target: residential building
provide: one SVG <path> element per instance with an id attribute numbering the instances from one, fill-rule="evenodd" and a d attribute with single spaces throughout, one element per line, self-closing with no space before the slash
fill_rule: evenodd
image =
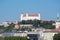
<path id="1" fill-rule="evenodd" d="M 8 27 L 9 26 L 9 22 L 4 22 L 2 23 L 4 27 Z"/>
<path id="2" fill-rule="evenodd" d="M 15 27 L 14 29 L 18 29 L 19 27 L 18 21 L 14 21 L 16 22 L 13 22 Z"/>

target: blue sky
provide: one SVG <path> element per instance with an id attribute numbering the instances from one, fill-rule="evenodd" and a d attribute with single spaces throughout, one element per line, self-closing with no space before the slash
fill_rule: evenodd
<path id="1" fill-rule="evenodd" d="M 58 12 L 60 15 L 60 0 L 0 0 L 0 22 L 9 21 L 20 21 L 20 16 L 21 12 L 30 13 L 36 13 L 40 12 L 41 16 L 41 19 L 44 20 L 56 20 L 56 16 Z"/>

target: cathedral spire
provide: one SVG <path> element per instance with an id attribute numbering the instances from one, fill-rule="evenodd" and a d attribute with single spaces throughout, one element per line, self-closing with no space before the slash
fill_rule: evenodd
<path id="1" fill-rule="evenodd" d="M 59 19 L 59 13 L 57 13 L 57 19 Z"/>

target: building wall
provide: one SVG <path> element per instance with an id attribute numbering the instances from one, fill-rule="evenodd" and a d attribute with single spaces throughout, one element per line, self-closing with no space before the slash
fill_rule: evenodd
<path id="1" fill-rule="evenodd" d="M 28 24 L 20 24 L 20 27 L 26 27 L 30 28 L 34 25 Z"/>
<path id="2" fill-rule="evenodd" d="M 60 22 L 56 22 L 56 28 L 60 28 Z"/>
<path id="3" fill-rule="evenodd" d="M 3 33 L 1 34 L 0 35 L 1 36 L 23 36 L 23 37 L 28 35 L 25 33 Z"/>
<path id="4" fill-rule="evenodd" d="M 54 34 L 58 34 L 55 32 L 47 32 L 43 33 L 43 40 L 53 40 L 53 38 Z"/>

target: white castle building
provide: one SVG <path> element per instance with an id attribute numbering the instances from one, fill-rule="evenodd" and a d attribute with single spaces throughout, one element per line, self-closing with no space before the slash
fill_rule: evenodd
<path id="1" fill-rule="evenodd" d="M 32 20 L 36 19 L 40 20 L 40 13 L 33 14 L 25 13 L 27 14 L 22 13 L 21 16 L 21 20 Z"/>

